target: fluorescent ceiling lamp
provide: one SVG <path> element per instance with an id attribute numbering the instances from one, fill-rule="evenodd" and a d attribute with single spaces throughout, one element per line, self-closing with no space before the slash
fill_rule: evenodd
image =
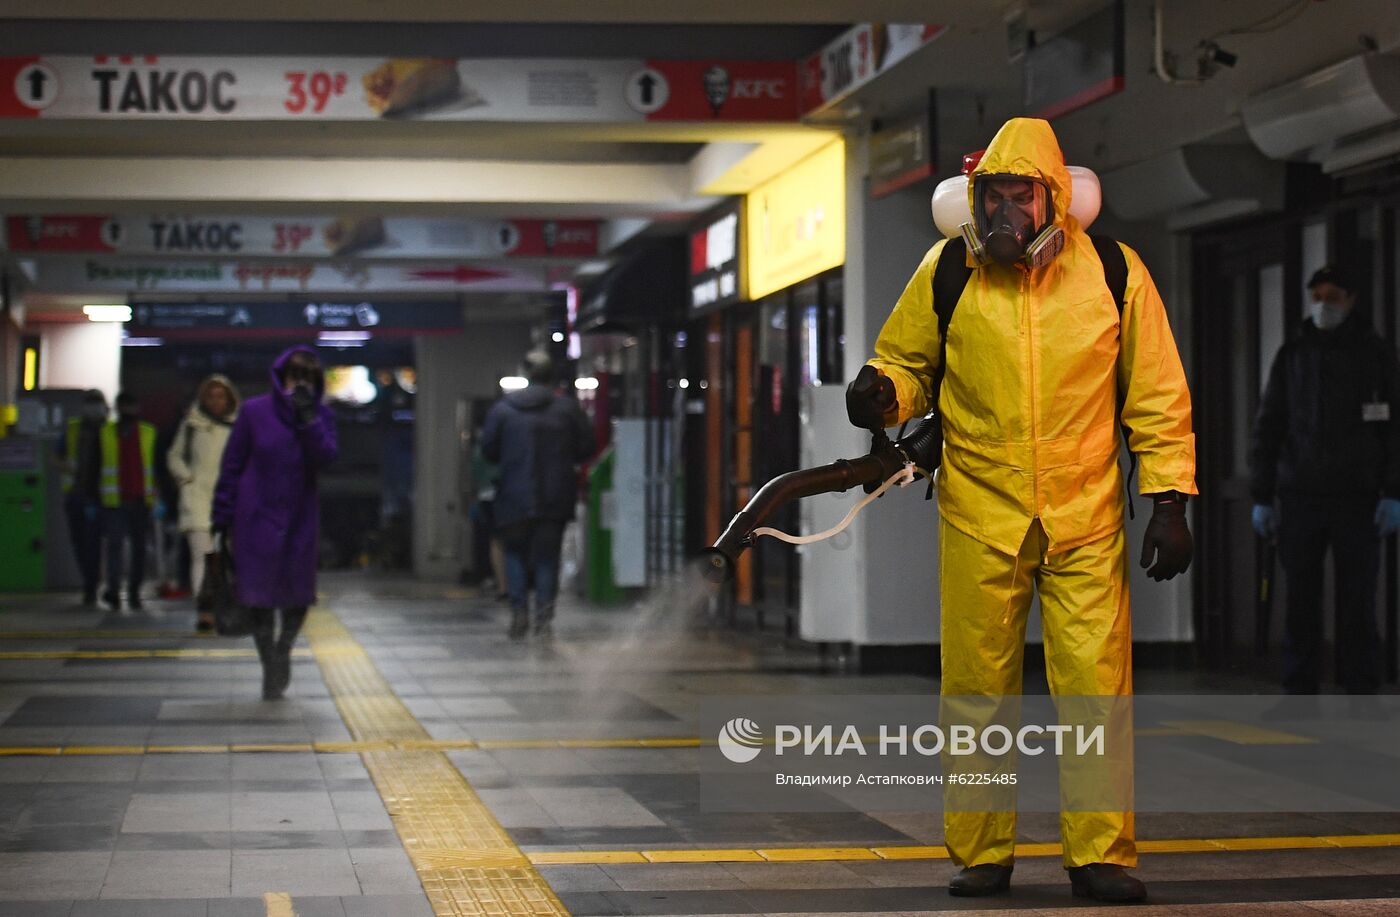
<path id="1" fill-rule="evenodd" d="M 121 346 L 126 347 L 156 347 L 163 346 L 164 342 L 163 338 L 155 337 L 126 336 L 122 339 Z"/>
<path id="2" fill-rule="evenodd" d="M 340 331 L 328 330 L 319 332 L 318 341 L 324 343 L 358 343 L 370 340 L 372 336 L 370 331 L 350 330 Z"/>
<path id="3" fill-rule="evenodd" d="M 576 389 L 580 391 L 585 391 L 596 390 L 599 386 L 599 380 L 594 377 L 581 377 L 576 379 L 574 384 Z"/>
<path id="4" fill-rule="evenodd" d="M 500 388 L 506 391 L 515 391 L 523 389 L 527 387 L 529 383 L 525 377 L 517 376 L 504 376 L 499 381 Z"/>
<path id="5" fill-rule="evenodd" d="M 575 275 L 585 275 L 590 276 L 605 273 L 611 266 L 613 262 L 606 260 L 596 260 L 583 262 L 575 268 Z"/>
<path id="6" fill-rule="evenodd" d="M 91 322 L 129 322 L 132 317 L 131 307 L 127 305 L 118 305 L 95 304 L 83 306 L 83 312 Z"/>

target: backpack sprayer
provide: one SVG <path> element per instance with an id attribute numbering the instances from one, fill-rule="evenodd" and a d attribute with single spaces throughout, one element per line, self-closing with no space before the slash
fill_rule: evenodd
<path id="1" fill-rule="evenodd" d="M 871 422 L 872 445 L 868 455 L 780 475 L 767 482 L 732 520 L 718 540 L 706 552 L 706 577 L 717 583 L 730 579 L 739 556 L 760 536 L 768 535 L 793 544 L 809 544 L 832 537 L 847 527 L 862 509 L 894 486 L 906 486 L 922 474 L 931 481 L 941 459 L 942 441 L 941 416 L 935 411 L 925 416 L 909 435 L 891 441 L 878 419 Z M 793 536 L 761 524 L 779 508 L 796 499 L 826 493 L 840 493 L 857 486 L 864 487 L 868 496 L 849 511 L 841 523 L 827 531 L 807 536 Z M 879 382 L 873 367 L 865 367 L 851 386 L 856 394 L 863 395 Z"/>

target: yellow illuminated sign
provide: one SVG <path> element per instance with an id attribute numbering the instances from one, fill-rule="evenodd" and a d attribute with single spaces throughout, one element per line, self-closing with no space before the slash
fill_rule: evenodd
<path id="1" fill-rule="evenodd" d="M 31 392 L 37 388 L 37 372 L 38 352 L 36 348 L 25 347 L 23 354 L 22 390 Z"/>
<path id="2" fill-rule="evenodd" d="M 746 299 L 754 300 L 845 263 L 845 166 L 844 141 L 837 139 L 748 194 L 745 207 Z"/>

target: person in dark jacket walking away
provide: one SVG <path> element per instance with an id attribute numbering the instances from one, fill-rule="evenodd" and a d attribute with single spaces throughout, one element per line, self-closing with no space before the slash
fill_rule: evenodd
<path id="1" fill-rule="evenodd" d="M 528 590 L 532 581 L 535 594 L 535 634 L 548 635 L 554 614 L 563 531 L 567 522 L 574 518 L 576 497 L 576 467 L 591 458 L 595 450 L 594 434 L 587 418 L 575 400 L 553 391 L 553 367 L 548 355 L 533 351 L 525 359 L 525 373 L 529 386 L 506 395 L 488 411 L 480 444 L 485 458 L 500 465 L 493 519 L 505 552 L 507 590 L 512 613 L 509 635 L 513 640 L 524 637 L 530 626 Z"/>
<path id="2" fill-rule="evenodd" d="M 304 345 L 289 349 L 272 364 L 270 392 L 245 401 L 231 430 L 223 456 L 212 505 L 212 533 L 230 539 L 237 600 L 251 611 L 254 639 L 263 668 L 263 698 L 270 700 L 282 697 L 291 677 L 290 653 L 310 605 L 315 601 L 319 532 L 318 472 L 334 460 L 338 450 L 333 412 L 321 402 L 324 391 L 323 375 L 314 350 Z M 276 634 L 275 609 L 281 609 L 281 632 Z"/>
<path id="3" fill-rule="evenodd" d="M 1287 694 L 1312 695 L 1319 691 L 1323 635 L 1322 598 L 1324 557 L 1330 545 L 1335 570 L 1337 635 L 1341 659 L 1337 676 L 1351 695 L 1374 694 L 1381 680 L 1381 662 L 1375 614 L 1376 586 L 1381 540 L 1400 528 L 1400 409 L 1397 403 L 1397 362 L 1395 353 L 1353 308 L 1354 296 L 1348 281 L 1333 267 L 1323 267 L 1308 282 L 1312 298 L 1309 316 L 1275 358 L 1257 415 L 1251 452 L 1252 523 L 1261 538 L 1276 538 L 1287 584 L 1283 684 Z M 1354 710 L 1366 712 L 1370 699 L 1353 701 Z M 1290 710 L 1306 713 L 1310 708 L 1296 704 Z"/>
<path id="4" fill-rule="evenodd" d="M 102 432 L 107 419 L 107 403 L 102 393 L 94 388 L 84 394 L 81 413 L 67 421 L 60 459 L 65 491 L 65 510 L 71 540 L 83 581 L 82 603 L 88 607 L 96 604 L 101 562 L 101 516 Z"/>

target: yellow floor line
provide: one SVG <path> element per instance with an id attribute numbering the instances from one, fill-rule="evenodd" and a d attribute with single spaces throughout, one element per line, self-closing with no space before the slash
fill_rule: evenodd
<path id="1" fill-rule="evenodd" d="M 361 752 L 362 759 L 385 805 L 436 915 L 504 916 L 509 915 L 568 915 L 566 909 L 523 852 L 518 848 L 442 750 L 426 747 L 431 738 L 386 682 L 362 647 L 332 614 L 318 609 L 308 619 L 305 633 L 346 726 L 356 741 L 392 743 L 387 749 Z M 402 747 L 403 743 L 416 743 L 414 748 Z"/>
<path id="2" fill-rule="evenodd" d="M 645 864 L 650 863 L 828 862 L 862 860 L 939 860 L 949 858 L 944 846 L 910 846 L 884 847 L 810 847 L 739 849 L 596 850 L 590 851 L 538 851 L 527 854 L 530 862 L 538 866 L 575 865 Z M 1363 835 L 1142 840 L 1136 844 L 1141 853 L 1208 853 L 1317 849 L 1400 847 L 1400 834 L 1371 834 Z M 1019 858 L 1060 857 L 1063 850 L 1058 843 L 1016 844 L 1015 855 Z"/>
<path id="3" fill-rule="evenodd" d="M 297 917 L 292 902 L 291 896 L 287 893 L 274 893 L 270 892 L 263 895 L 266 911 L 266 917 Z"/>
<path id="4" fill-rule="evenodd" d="M 56 756 L 62 753 L 62 749 L 58 747 L 18 746 L 13 746 L 0 750 L 0 756 Z"/>
<path id="5" fill-rule="evenodd" d="M 146 745 L 146 752 L 150 754 L 192 754 L 227 753 L 229 746 L 216 744 L 199 745 L 195 744 L 187 744 L 183 745 Z"/>
<path id="6" fill-rule="evenodd" d="M 716 744 L 711 740 L 688 737 L 671 738 L 616 738 L 506 739 L 438 739 L 424 738 L 364 741 L 316 741 L 308 743 L 233 745 L 163 746 L 122 745 L 0 746 L 0 756 L 51 755 L 136 755 L 177 751 L 252 753 L 309 752 L 320 754 L 363 753 L 373 751 L 527 750 L 532 749 L 641 749 L 692 748 Z M 1279 733 L 1269 739 L 1269 744 L 1297 744 L 1302 738 Z M 1260 744 L 1264 737 L 1228 738 L 1223 734 L 1212 736 L 1227 741 L 1242 741 L 1246 744 Z M 1191 734 L 1174 728 L 1160 733 L 1177 736 Z M 322 660 L 332 658 L 328 653 Z"/>
<path id="7" fill-rule="evenodd" d="M 1204 736 L 1242 745 L 1316 744 L 1316 739 L 1262 727 L 1225 720 L 1186 720 L 1182 721 L 1164 721 L 1163 726 L 1193 735 Z"/>
<path id="8" fill-rule="evenodd" d="M 305 753 L 328 754 L 360 754 L 371 751 L 420 750 L 448 750 L 474 747 L 471 743 L 464 740 L 439 743 L 341 742 L 330 742 L 152 745 L 73 745 L 51 746 L 0 746 L 0 757 L 47 756 L 138 756 L 150 754 L 209 754 L 214 753 L 257 754 Z"/>
<path id="9" fill-rule="evenodd" d="M 483 750 L 510 749 L 588 748 L 681 748 L 717 744 L 712 740 L 708 741 L 691 737 L 673 738 L 634 738 L 522 739 L 476 740 L 474 746 Z"/>
<path id="10" fill-rule="evenodd" d="M 89 630 L 7 631 L 0 630 L 0 641 L 11 640 L 57 640 L 122 639 L 209 639 L 219 636 L 211 632 L 198 632 L 191 630 Z"/>
<path id="11" fill-rule="evenodd" d="M 146 745 L 108 745 L 106 746 L 76 746 L 59 748 L 59 753 L 64 755 L 85 756 L 120 756 L 141 755 L 146 753 Z M 0 748 L 0 755 L 8 751 Z"/>
<path id="12" fill-rule="evenodd" d="M 649 749 L 692 748 L 714 745 L 715 741 L 691 737 L 655 737 L 647 738 L 468 739 L 413 738 L 394 740 L 354 741 L 324 741 L 305 743 L 192 746 L 198 750 L 240 753 L 285 752 L 312 752 L 320 754 L 361 753 L 373 751 L 525 750 L 538 749 Z M 74 744 L 54 747 L 0 746 L 0 756 L 49 755 L 133 755 L 168 752 L 173 748 L 180 750 L 191 747 L 83 745 Z M 1243 744 L 1296 744 L 1313 740 L 1271 730 L 1241 731 L 1212 726 L 1210 730 L 1189 731 L 1175 728 L 1138 731 L 1139 736 L 1163 736 L 1202 735 Z M 338 650 L 329 650 L 317 657 L 325 663 L 333 658 Z M 306 650 L 297 650 L 298 655 L 313 655 Z"/>
<path id="13" fill-rule="evenodd" d="M 257 659 L 257 653 L 253 648 L 228 648 L 99 650 L 88 651 L 70 650 L 40 651 L 0 651 L 0 661 L 17 660 L 82 659 L 103 660 L 162 658 L 183 659 Z M 299 657 L 309 657 L 312 653 L 303 649 L 294 649 L 292 655 Z"/>

